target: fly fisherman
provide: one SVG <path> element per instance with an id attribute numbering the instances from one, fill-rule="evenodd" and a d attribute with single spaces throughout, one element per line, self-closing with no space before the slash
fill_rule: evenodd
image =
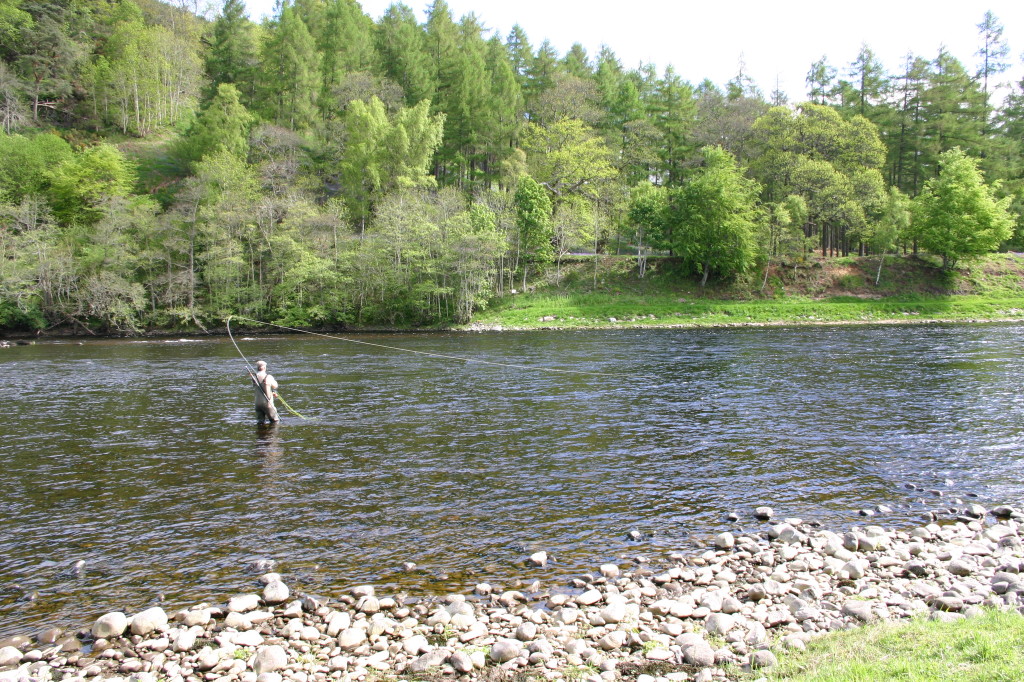
<path id="1" fill-rule="evenodd" d="M 258 422 L 262 424 L 265 420 L 272 423 L 276 423 L 280 421 L 278 413 L 273 401 L 277 395 L 276 391 L 278 384 L 274 377 L 267 372 L 267 363 L 261 360 L 256 363 L 257 372 L 255 376 L 251 375 L 255 384 L 255 409 Z"/>

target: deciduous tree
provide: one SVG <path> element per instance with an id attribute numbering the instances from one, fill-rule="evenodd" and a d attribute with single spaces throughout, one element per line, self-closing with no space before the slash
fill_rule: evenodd
<path id="1" fill-rule="evenodd" d="M 986 185 L 976 160 L 969 157 L 958 147 L 941 154 L 939 160 L 940 168 L 938 176 L 928 181 L 920 195 L 914 199 L 912 234 L 922 248 L 941 257 L 943 269 L 954 268 L 960 260 L 992 252 L 1012 234 L 1012 220 L 1008 212 L 1010 198 L 996 199 L 992 187 Z"/>
<path id="2" fill-rule="evenodd" d="M 744 272 L 753 265 L 756 256 L 755 233 L 759 184 L 745 177 L 732 154 L 719 147 L 703 149 L 704 164 L 684 185 L 672 192 L 669 201 L 669 219 L 672 224 L 672 249 L 696 272 L 701 274 L 701 286 L 705 285 L 712 271 L 719 277 L 728 278 Z"/>

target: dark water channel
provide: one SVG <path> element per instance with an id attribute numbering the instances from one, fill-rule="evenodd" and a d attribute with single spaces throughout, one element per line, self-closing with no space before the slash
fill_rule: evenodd
<path id="1" fill-rule="evenodd" d="M 251 360 L 267 359 L 286 399 L 309 420 L 289 418 L 277 429 L 256 428 L 242 362 L 227 339 L 42 343 L 0 351 L 6 413 L 0 427 L 0 635 L 32 634 L 45 625 L 81 626 L 110 609 L 141 610 L 163 597 L 169 609 L 252 589 L 246 565 L 257 558 L 274 558 L 292 586 L 327 596 L 364 581 L 413 594 L 460 588 L 485 580 L 504 586 L 519 578 L 559 584 L 606 561 L 643 555 L 656 565 L 674 551 L 693 551 L 712 534 L 727 528 L 726 513 L 743 511 L 743 529 L 759 528 L 748 513 L 757 504 L 840 528 L 859 522 L 856 510 L 882 503 L 896 509 L 877 521 L 901 525 L 970 492 L 984 505 L 1024 500 L 1023 326 L 908 326 L 361 336 L 364 340 L 497 362 L 611 373 L 602 377 L 474 365 L 303 336 L 249 338 L 240 344 Z M 543 548 L 555 558 L 547 568 L 524 568 L 523 558 Z M 944 498 L 923 503 L 907 483 L 945 490 Z M 645 534 L 640 542 L 626 539 L 632 529 Z M 412 573 L 399 570 L 407 560 L 419 565 Z"/>

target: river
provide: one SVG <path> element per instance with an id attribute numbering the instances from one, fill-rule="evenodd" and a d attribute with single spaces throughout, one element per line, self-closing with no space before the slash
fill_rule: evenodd
<path id="1" fill-rule="evenodd" d="M 447 334 L 359 335 L 361 341 L 502 364 L 475 364 L 310 336 L 246 336 L 238 343 L 250 361 L 266 359 L 288 403 L 308 419 L 286 415 L 278 428 L 256 427 L 243 361 L 227 339 L 59 341 L 0 350 L 6 413 L 0 427 L 0 635 L 33 634 L 46 625 L 83 626 L 110 609 L 134 612 L 160 602 L 169 609 L 252 590 L 251 561 L 272 558 L 293 588 L 327 596 L 362 582 L 412 594 L 469 588 L 480 581 L 508 587 L 518 578 L 558 585 L 607 561 L 665 563 L 672 551 L 693 552 L 722 529 L 763 529 L 749 514 L 755 505 L 771 505 L 779 515 L 843 527 L 862 522 L 857 510 L 884 504 L 894 509 L 874 519 L 889 526 L 920 521 L 925 510 L 968 502 L 1014 504 L 1024 499 L 1024 396 L 1021 387 L 1024 326 L 990 324 Z M 526 556 L 545 549 L 552 559 L 544 568 L 523 567 Z M 740 524 L 728 523 L 728 512 L 740 512 Z M 942 491 L 942 498 L 906 486 Z"/>

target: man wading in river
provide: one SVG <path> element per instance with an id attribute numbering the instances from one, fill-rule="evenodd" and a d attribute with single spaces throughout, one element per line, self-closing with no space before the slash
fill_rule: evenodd
<path id="1" fill-rule="evenodd" d="M 278 384 L 274 377 L 267 372 L 267 363 L 261 360 L 256 363 L 257 372 L 255 376 L 251 375 L 255 384 L 255 409 L 258 422 L 262 424 L 265 420 L 275 424 L 280 421 L 278 413 L 273 400 L 277 395 L 276 391 Z"/>

